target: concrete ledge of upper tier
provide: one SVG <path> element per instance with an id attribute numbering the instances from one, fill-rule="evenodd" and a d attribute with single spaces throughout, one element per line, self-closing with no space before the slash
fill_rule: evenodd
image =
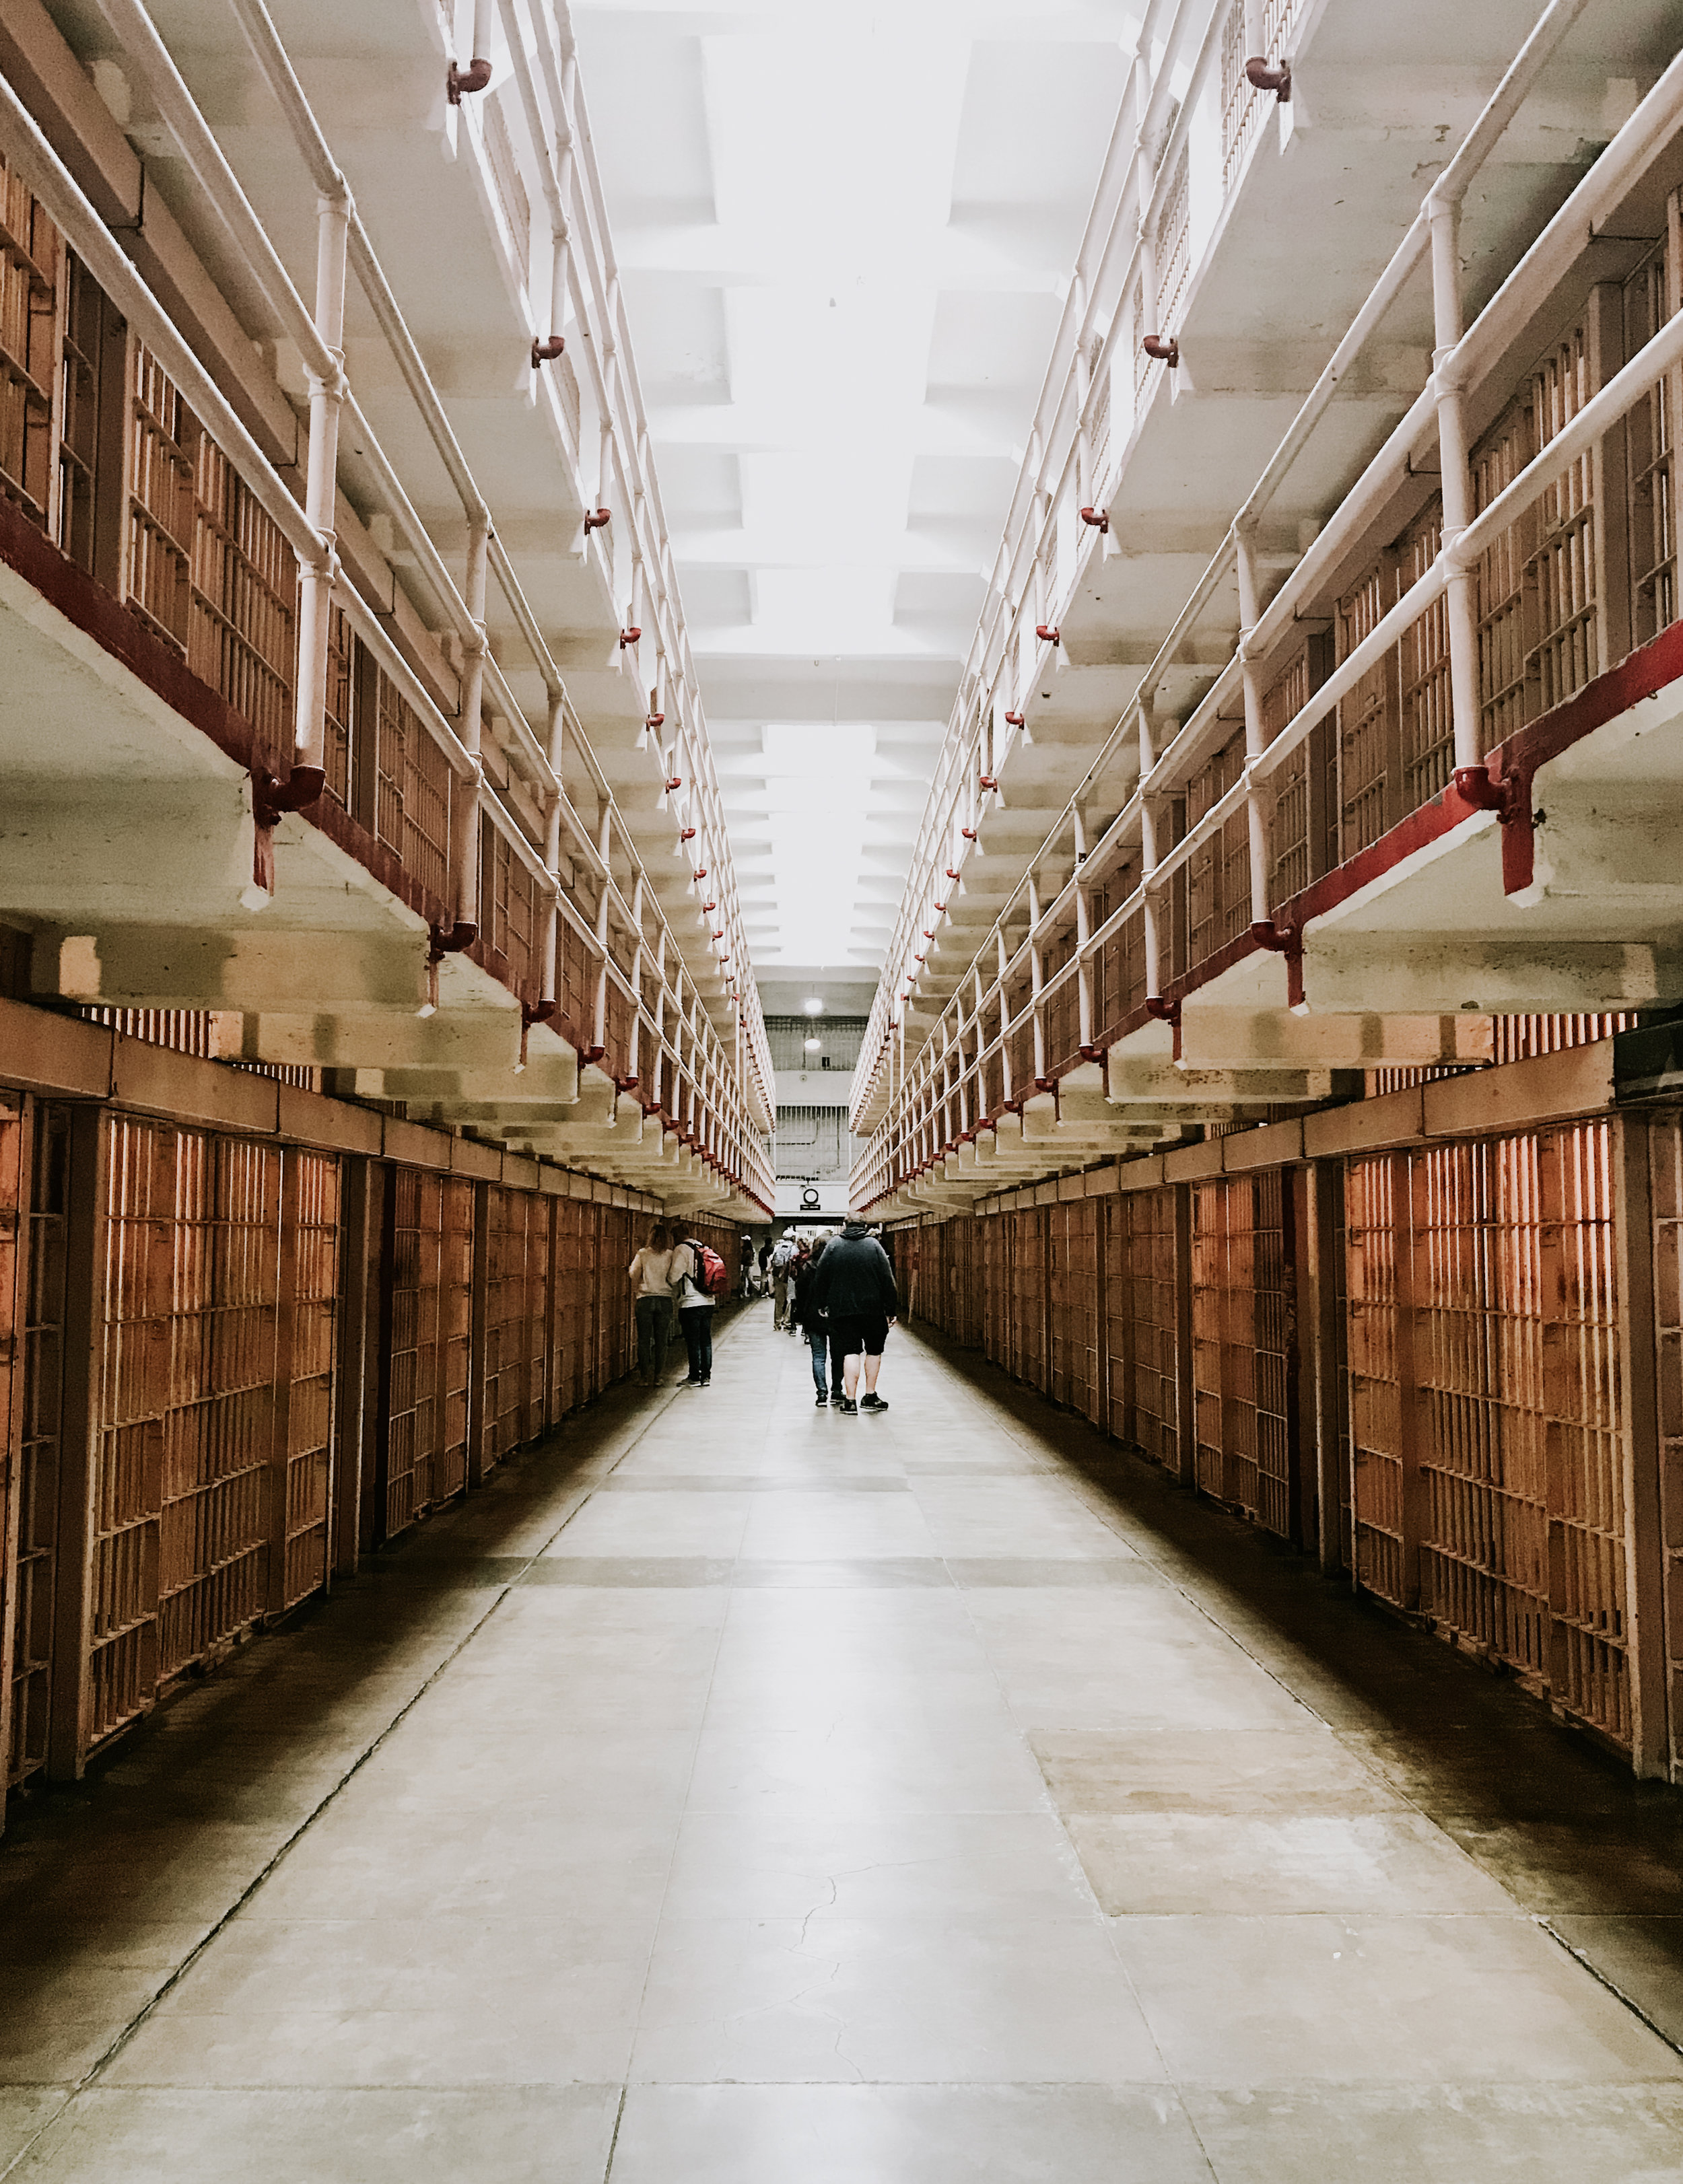
<path id="1" fill-rule="evenodd" d="M 320 1150 L 382 1158 L 409 1166 L 655 1213 L 662 1208 L 659 1197 L 576 1170 L 378 1112 L 213 1060 L 176 1053 L 101 1025 L 0 997 L 0 1085 L 44 1097 L 102 1100 L 127 1111 L 170 1117 L 190 1126 L 224 1129 Z"/>

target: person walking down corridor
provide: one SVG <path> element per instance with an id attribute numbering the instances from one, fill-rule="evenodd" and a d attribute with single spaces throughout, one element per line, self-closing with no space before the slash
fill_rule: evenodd
<path id="1" fill-rule="evenodd" d="M 839 1407 L 844 1416 L 889 1407 L 876 1392 L 888 1331 L 899 1314 L 899 1299 L 892 1265 L 887 1253 L 866 1223 L 850 1219 L 823 1251 L 811 1294 L 816 1306 L 828 1314 L 833 1367 L 838 1357 L 844 1362 L 844 1395 Z M 858 1399 L 861 1357 L 865 1394 Z"/>
<path id="2" fill-rule="evenodd" d="M 659 1384 L 671 1338 L 677 1238 L 664 1222 L 655 1223 L 647 1241 L 633 1259 L 628 1272 L 636 1317 L 638 1378 L 645 1388 L 652 1389 Z"/>
<path id="3" fill-rule="evenodd" d="M 672 1272 L 677 1320 L 688 1352 L 688 1373 L 677 1385 L 705 1388 L 710 1384 L 712 1358 L 712 1327 L 717 1293 L 710 1289 L 708 1261 L 711 1257 L 719 1284 L 726 1281 L 725 1268 L 700 1240 L 693 1237 L 681 1242 L 674 1254 Z"/>
<path id="4" fill-rule="evenodd" d="M 839 1405 L 842 1397 L 839 1384 L 833 1396 L 827 1383 L 827 1361 L 829 1339 L 828 1318 L 813 1298 L 813 1287 L 818 1267 L 826 1246 L 822 1240 L 815 1250 L 802 1251 L 793 1271 L 794 1297 L 791 1307 L 792 1323 L 809 1341 L 816 1406 L 822 1408 L 833 1400 Z"/>
<path id="5" fill-rule="evenodd" d="M 778 1241 L 771 1256 L 770 1267 L 774 1307 L 774 1329 L 782 1330 L 789 1324 L 789 1277 L 798 1247 L 794 1240 L 787 1236 Z"/>

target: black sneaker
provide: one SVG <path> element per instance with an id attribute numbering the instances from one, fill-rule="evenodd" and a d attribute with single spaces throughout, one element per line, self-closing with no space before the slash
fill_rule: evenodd
<path id="1" fill-rule="evenodd" d="M 828 1407 L 829 1399 L 827 1394 L 821 1392 L 816 1396 L 816 1407 Z"/>
<path id="2" fill-rule="evenodd" d="M 711 1386 L 711 1377 L 704 1377 L 697 1384 L 699 1387 L 705 1389 Z"/>
<path id="3" fill-rule="evenodd" d="M 672 1384 L 678 1388 L 694 1387 L 702 1384 L 695 1376 L 686 1376 L 677 1380 Z"/>
<path id="4" fill-rule="evenodd" d="M 828 1400 L 830 1406 L 839 1407 L 845 1399 L 844 1395 L 839 1390 L 830 1395 Z"/>
<path id="5" fill-rule="evenodd" d="M 861 1407 L 864 1410 L 874 1412 L 885 1411 L 889 1407 L 886 1402 L 873 1392 L 869 1392 L 861 1399 Z"/>
<path id="6" fill-rule="evenodd" d="M 857 1401 L 843 1396 L 839 1407 L 844 1415 L 857 1415 L 859 1408 Z"/>

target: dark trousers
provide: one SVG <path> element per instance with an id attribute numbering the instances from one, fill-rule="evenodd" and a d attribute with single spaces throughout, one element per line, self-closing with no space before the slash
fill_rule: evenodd
<path id="1" fill-rule="evenodd" d="M 668 1296 L 638 1295 L 635 1306 L 639 1376 L 646 1387 L 656 1384 L 663 1369 L 671 1334 L 672 1299 Z"/>
<path id="2" fill-rule="evenodd" d="M 682 1310 L 677 1316 L 687 1350 L 690 1379 L 698 1381 L 710 1379 L 712 1358 L 712 1324 L 714 1306 L 702 1306 Z"/>

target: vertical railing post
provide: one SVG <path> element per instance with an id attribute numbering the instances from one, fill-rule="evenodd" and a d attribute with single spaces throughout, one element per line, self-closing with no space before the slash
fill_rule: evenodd
<path id="1" fill-rule="evenodd" d="M 599 962 L 594 1004 L 592 1042 L 594 1060 L 605 1056 L 609 975 L 609 925 L 611 885 L 611 810 L 605 800 L 600 811 L 598 841 L 602 872 L 596 923 Z"/>
<path id="2" fill-rule="evenodd" d="M 557 987 L 561 885 L 560 872 L 562 807 L 566 794 L 563 768 L 566 723 L 566 698 L 558 691 L 550 697 L 547 755 L 557 785 L 549 800 L 546 818 L 544 861 L 550 883 L 550 900 L 544 939 L 540 999 L 552 1008 L 558 1000 Z"/>
<path id="3" fill-rule="evenodd" d="M 1046 1060 L 1043 1005 L 1040 999 L 1043 983 L 1043 952 L 1039 937 L 1040 906 L 1036 878 L 1031 867 L 1027 883 L 1029 923 L 1029 957 L 1034 1074 L 1036 1089 L 1046 1076 Z"/>
<path id="4" fill-rule="evenodd" d="M 1250 655 L 1250 642 L 1260 614 L 1259 591 L 1257 577 L 1254 527 L 1247 522 L 1236 527 L 1235 554 L 1240 616 L 1239 655 L 1240 658 L 1247 767 L 1262 755 L 1267 739 L 1258 668 Z M 1267 786 L 1253 779 L 1247 783 L 1246 808 L 1251 929 L 1254 937 L 1273 933 L 1269 910 L 1269 827 L 1264 804 Z"/>
<path id="5" fill-rule="evenodd" d="M 1141 844 L 1142 916 L 1146 998 L 1148 1001 L 1162 998 L 1160 944 L 1156 900 L 1152 881 L 1158 860 L 1155 807 L 1150 794 L 1142 794 L 1140 806 Z M 1140 703 L 1138 717 L 1139 777 L 1142 788 L 1155 766 L 1155 754 L 1150 715 L 1145 703 Z"/>
<path id="6" fill-rule="evenodd" d="M 489 515 L 482 514 L 471 520 L 466 569 L 466 604 L 474 633 L 465 644 L 460 718 L 462 743 L 475 763 L 471 778 L 454 783 L 451 850 L 454 928 L 451 939 L 459 946 L 471 944 L 480 925 L 479 851 L 480 794 L 484 774 L 480 760 L 482 735 L 482 699 L 485 657 L 487 653 L 486 610 L 489 544 Z"/>
<path id="7" fill-rule="evenodd" d="M 1463 333 L 1460 283 L 1458 201 L 1439 202 L 1428 198 L 1435 332 L 1434 382 L 1439 442 L 1443 525 L 1441 551 L 1449 552 L 1474 517 L 1474 510 L 1461 379 L 1454 355 Z M 1446 604 L 1449 649 L 1455 772 L 1484 772 L 1475 588 L 1472 572 L 1458 570 L 1449 577 Z"/>
<path id="8" fill-rule="evenodd" d="M 343 405 L 348 390 L 344 373 L 344 310 L 351 199 L 342 178 L 337 190 L 318 198 L 315 328 L 334 367 L 331 378 L 310 374 L 305 513 L 324 544 L 320 558 L 301 565 L 293 769 L 305 772 L 316 794 L 325 775 L 326 703 L 332 592 L 337 576 L 336 521 L 338 437 Z"/>
<path id="9" fill-rule="evenodd" d="M 1088 852 L 1084 816 L 1078 806 L 1073 811 L 1077 969 L 1078 1044 L 1082 1060 L 1089 1059 L 1094 1042 L 1092 970 L 1087 950 L 1090 936 L 1089 891 L 1081 878 Z"/>

